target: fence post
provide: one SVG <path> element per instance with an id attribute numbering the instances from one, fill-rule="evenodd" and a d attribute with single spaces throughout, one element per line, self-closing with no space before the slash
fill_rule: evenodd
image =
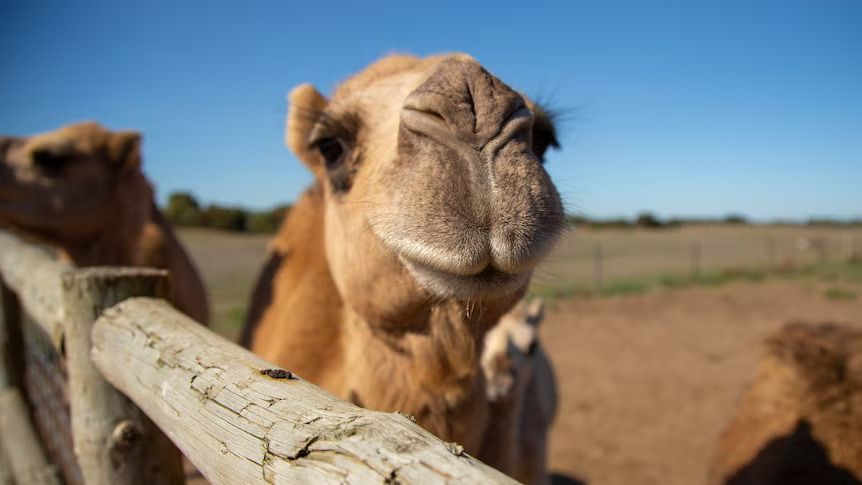
<path id="1" fill-rule="evenodd" d="M 180 453 L 157 427 L 129 400 L 105 381 L 90 359 L 92 325 L 104 310 L 128 298 L 136 296 L 166 297 L 168 288 L 167 274 L 164 270 L 116 268 L 89 268 L 64 272 L 62 280 L 63 301 L 66 312 L 64 323 L 72 427 L 75 453 L 86 482 L 91 485 L 138 484 L 146 485 L 184 483 Z"/>
<path id="2" fill-rule="evenodd" d="M 701 256 L 701 241 L 694 241 L 691 246 L 691 255 L 690 259 L 691 265 L 691 277 L 696 280 L 700 276 Z"/>
<path id="3" fill-rule="evenodd" d="M 772 234 L 767 237 L 767 255 L 768 261 L 767 266 L 767 270 L 772 271 L 777 267 L 776 262 L 776 245 L 775 238 Z"/>
<path id="4" fill-rule="evenodd" d="M 16 295 L 0 280 L 0 320 L 0 358 L 0 389 L 11 387 L 16 387 L 20 388 L 23 382 L 23 341 L 21 327 L 21 313 L 20 304 Z"/>
<path id="5" fill-rule="evenodd" d="M 600 294 L 603 289 L 604 283 L 604 265 L 603 248 L 601 244 L 597 244 L 594 248 L 593 259 L 593 293 L 596 295 Z"/>

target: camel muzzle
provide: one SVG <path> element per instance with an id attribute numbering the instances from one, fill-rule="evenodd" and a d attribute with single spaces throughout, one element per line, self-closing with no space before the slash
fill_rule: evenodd
<path id="1" fill-rule="evenodd" d="M 563 213 L 559 195 L 531 147 L 534 116 L 521 96 L 487 71 L 474 59 L 462 56 L 445 61 L 405 99 L 401 109 L 396 162 L 386 169 L 391 181 L 388 203 L 398 210 L 372 215 L 369 219 L 376 234 L 402 261 L 421 284 L 435 293 L 465 297 L 515 291 L 526 285 L 532 270 L 547 253 L 561 232 Z"/>

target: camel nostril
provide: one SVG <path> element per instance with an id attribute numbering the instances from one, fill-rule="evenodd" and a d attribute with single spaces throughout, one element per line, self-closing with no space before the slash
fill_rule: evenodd
<path id="1" fill-rule="evenodd" d="M 424 131 L 429 128 L 449 130 L 449 126 L 445 117 L 437 111 L 418 108 L 410 106 L 405 106 L 402 110 L 401 119 L 407 126 L 415 131 Z"/>
<path id="2" fill-rule="evenodd" d="M 401 116 L 401 122 L 404 127 L 415 134 L 431 138 L 442 144 L 458 151 L 464 157 L 468 160 L 475 158 L 474 148 L 459 137 L 458 131 L 452 129 L 445 116 L 436 111 L 432 110 L 418 109 L 407 105 L 402 109 Z"/>
<path id="3" fill-rule="evenodd" d="M 431 116 L 439 116 L 459 139 L 473 147 L 481 148 L 499 133 L 511 115 L 525 105 L 525 101 L 519 94 L 487 71 L 475 59 L 453 58 L 440 63 L 436 70 L 406 98 L 403 107 L 427 113 Z"/>
<path id="4" fill-rule="evenodd" d="M 421 115 L 432 121 L 448 128 L 452 127 L 452 122 L 456 123 L 456 128 L 458 120 L 452 118 L 456 113 L 452 112 L 454 108 L 450 100 L 436 93 L 421 92 L 419 93 L 413 92 L 405 101 L 402 107 L 402 113 L 413 113 L 413 115 Z"/>
<path id="5" fill-rule="evenodd" d="M 423 113 L 433 119 L 435 119 L 440 122 L 446 124 L 448 124 L 444 116 L 437 112 L 432 110 L 433 111 L 423 111 Z"/>

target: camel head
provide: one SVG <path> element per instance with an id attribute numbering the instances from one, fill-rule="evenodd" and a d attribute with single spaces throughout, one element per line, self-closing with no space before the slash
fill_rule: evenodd
<path id="1" fill-rule="evenodd" d="M 540 108 L 485 70 L 474 58 L 460 54 L 419 59 L 407 56 L 388 56 L 340 85 L 328 100 L 309 85 L 300 85 L 290 93 L 286 143 L 311 171 L 324 192 L 326 257 L 337 287 L 348 305 L 372 321 L 402 320 L 428 300 L 456 300 L 500 309 L 500 315 L 521 297 L 534 268 L 549 251 L 562 230 L 563 214 L 560 198 L 543 165 L 544 151 L 556 143 L 554 126 Z"/>
<path id="2" fill-rule="evenodd" d="M 140 135 L 133 132 L 112 132 L 91 121 L 67 126 L 57 130 L 29 137 L 0 137 L 0 224 L 9 225 L 43 237 L 52 242 L 65 242 L 70 239 L 87 240 L 111 224 L 110 215 L 115 207 L 118 182 L 129 175 L 140 175 Z"/>

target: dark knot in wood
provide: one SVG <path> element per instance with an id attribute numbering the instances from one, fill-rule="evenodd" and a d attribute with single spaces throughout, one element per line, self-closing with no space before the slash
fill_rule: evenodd
<path id="1" fill-rule="evenodd" d="M 270 377 L 274 379 L 293 379 L 295 378 L 291 372 L 286 370 L 278 369 L 264 369 L 260 371 L 260 374 Z"/>
<path id="2" fill-rule="evenodd" d="M 127 453 L 139 443 L 143 435 L 142 431 L 136 424 L 129 420 L 124 420 L 117 424 L 112 433 L 111 440 L 111 447 L 113 451 L 121 453 Z"/>

